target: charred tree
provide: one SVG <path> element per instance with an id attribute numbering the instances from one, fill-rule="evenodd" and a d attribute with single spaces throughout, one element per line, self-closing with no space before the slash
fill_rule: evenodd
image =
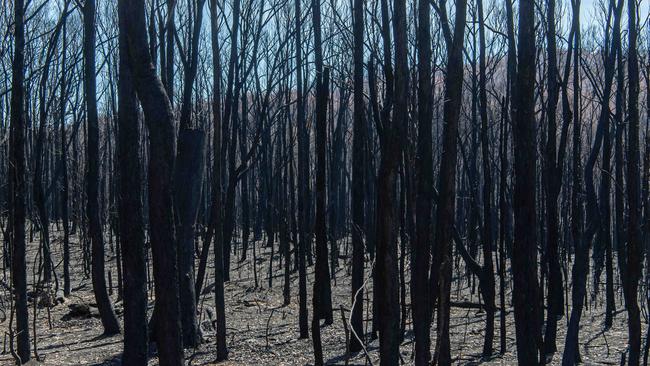
<path id="1" fill-rule="evenodd" d="M 629 350 L 628 365 L 638 365 L 640 360 L 641 328 L 639 306 L 637 301 L 638 293 L 638 282 L 641 276 L 642 243 L 641 224 L 640 159 L 639 136 L 639 110 L 638 106 L 639 92 L 639 72 L 637 44 L 637 12 L 636 1 L 628 1 L 628 61 L 627 65 L 628 77 L 628 131 L 626 188 L 628 209 L 627 234 L 626 279 L 623 284 L 626 310 L 628 314 L 628 338 Z"/>
<path id="2" fill-rule="evenodd" d="M 363 307 L 364 291 L 363 287 L 364 271 L 364 235 L 365 171 L 366 128 L 365 124 L 363 52 L 364 48 L 363 42 L 364 36 L 364 0 L 355 0 L 353 10 L 353 35 L 354 39 L 353 58 L 354 65 L 353 76 L 353 101 L 354 105 L 353 116 L 352 180 L 351 188 L 352 198 L 352 226 L 351 230 L 352 242 L 352 295 L 351 326 L 354 336 L 350 338 L 350 343 L 349 347 L 352 352 L 360 351 L 363 346 Z"/>
<path id="3" fill-rule="evenodd" d="M 25 236 L 26 189 L 25 164 L 25 127 L 24 104 L 25 92 L 24 87 L 25 77 L 24 73 L 25 63 L 25 4 L 23 0 L 17 0 L 13 3 L 14 35 L 14 52 L 12 66 L 11 116 L 9 154 L 9 188 L 10 222 L 11 270 L 16 319 L 15 333 L 12 332 L 12 336 L 17 338 L 16 353 L 21 363 L 27 363 L 30 359 L 30 340 L 27 301 L 26 251 Z"/>
<path id="4" fill-rule="evenodd" d="M 377 310 L 381 365 L 397 365 L 399 360 L 400 324 L 397 231 L 399 222 L 396 197 L 398 167 L 402 153 L 402 139 L 407 121 L 408 85 L 406 6 L 405 0 L 398 0 L 393 2 L 393 32 L 395 44 L 395 68 L 394 83 L 387 83 L 387 88 L 392 88 L 391 94 L 394 98 L 393 115 L 389 116 L 391 103 L 386 104 L 380 133 L 381 155 L 377 185 L 377 217 L 375 287 Z M 384 44 L 384 59 L 389 60 L 391 46 L 387 2 L 382 0 L 382 29 Z M 387 76 L 392 74 L 388 62 L 384 65 Z"/>
<path id="5" fill-rule="evenodd" d="M 172 183 L 174 159 L 173 152 L 174 136 L 171 105 L 163 86 L 157 75 L 149 53 L 145 22 L 144 1 L 124 1 L 125 19 L 129 59 L 133 76 L 133 84 L 142 107 L 149 134 L 149 170 L 148 175 L 149 197 L 149 232 L 153 258 L 153 273 L 155 281 L 156 308 L 154 330 L 154 336 L 157 346 L 161 365 L 177 365 L 183 363 L 183 355 L 180 322 L 178 275 L 173 218 L 173 188 Z"/>
<path id="6" fill-rule="evenodd" d="M 118 117 L 119 200 L 118 205 L 120 251 L 122 251 L 124 292 L 124 350 L 122 360 L 124 364 L 135 365 L 146 365 L 148 340 L 147 323 L 146 252 L 142 200 L 141 161 L 138 147 L 141 139 L 136 96 L 133 84 L 132 71 L 128 56 L 125 4 L 120 1 L 118 10 L 119 22 L 119 63 L 118 92 L 119 96 Z"/>
<path id="7" fill-rule="evenodd" d="M 435 255 L 431 268 L 431 280 L 435 295 L 438 301 L 437 308 L 437 316 L 438 326 L 434 362 L 439 365 L 451 365 L 451 351 L 449 335 L 450 318 L 450 301 L 452 266 L 452 250 L 451 243 L 454 225 L 455 212 L 457 147 L 458 129 L 462 99 L 462 87 L 464 74 L 462 61 L 467 4 L 465 0 L 457 1 L 453 34 L 447 16 L 445 2 L 441 2 L 438 11 L 447 48 L 447 76 L 445 80 L 445 93 L 443 109 L 443 118 L 444 122 L 441 161 L 438 186 L 439 192 L 439 198 L 436 209 L 436 216 L 434 251 Z"/>
<path id="8" fill-rule="evenodd" d="M 191 3 L 195 16 L 192 28 L 188 53 L 183 57 L 184 71 L 184 85 L 182 93 L 182 99 L 174 177 L 175 222 L 177 235 L 177 253 L 179 277 L 179 292 L 181 315 L 181 323 L 183 334 L 183 346 L 188 347 L 196 347 L 199 342 L 198 326 L 196 317 L 195 284 L 193 269 L 194 255 L 195 224 L 198 211 L 203 177 L 204 133 L 201 129 L 193 128 L 191 118 L 192 100 L 192 92 L 198 69 L 199 40 L 202 26 L 204 0 L 200 0 Z"/>
<path id="9" fill-rule="evenodd" d="M 95 55 L 95 27 L 96 7 L 95 0 L 86 0 L 83 7 L 84 39 L 84 83 L 87 125 L 87 140 L 86 193 L 87 197 L 86 208 L 88 219 L 88 232 L 92 245 L 92 284 L 105 335 L 114 335 L 120 332 L 119 324 L 106 288 L 105 269 L 105 252 L 99 205 L 99 129 L 97 105 Z"/>
<path id="10" fill-rule="evenodd" d="M 432 133 L 433 107 L 431 59 L 430 1 L 420 0 L 418 4 L 418 26 L 417 33 L 418 57 L 418 117 L 417 152 L 415 164 L 416 192 L 415 223 L 415 238 L 412 251 L 411 282 L 411 298 L 413 317 L 413 325 L 415 340 L 415 365 L 428 365 L 431 357 L 430 350 L 430 327 L 432 311 L 429 290 L 429 273 L 431 250 L 431 230 L 433 191 L 433 166 Z"/>
<path id="11" fill-rule="evenodd" d="M 536 48 L 534 26 L 535 21 L 533 0 L 520 0 L 519 7 L 518 60 L 513 108 L 515 112 L 513 132 L 514 140 L 514 162 L 515 174 L 514 197 L 514 241 L 512 257 L 512 267 L 514 283 L 513 294 L 518 362 L 521 365 L 538 365 L 541 332 L 537 270 L 537 232 L 533 229 L 536 225 L 536 135 L 534 109 L 535 61 Z"/>
<path id="12" fill-rule="evenodd" d="M 308 167 L 309 161 L 308 134 L 305 117 L 305 108 L 302 91 L 303 85 L 302 70 L 303 66 L 302 61 L 302 54 L 301 31 L 302 23 L 301 0 L 295 0 L 295 24 L 296 30 L 295 34 L 296 86 L 296 99 L 298 154 L 298 172 L 297 176 L 298 194 L 298 260 L 299 282 L 299 324 L 300 338 L 308 338 L 307 282 L 306 265 L 305 261 L 306 257 L 307 247 L 309 246 L 308 231 L 309 222 L 308 221 L 308 198 L 309 194 Z"/>

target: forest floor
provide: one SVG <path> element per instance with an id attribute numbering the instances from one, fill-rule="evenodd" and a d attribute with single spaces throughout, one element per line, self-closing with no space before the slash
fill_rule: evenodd
<path id="1" fill-rule="evenodd" d="M 258 286 L 255 285 L 251 250 L 246 261 L 237 264 L 237 256 L 232 256 L 231 279 L 225 286 L 226 299 L 227 341 L 230 359 L 218 365 L 302 365 L 313 364 L 313 352 L 311 339 L 298 339 L 298 273 L 291 274 L 291 305 L 282 307 L 283 270 L 279 266 L 279 254 L 275 253 L 273 268 L 269 270 L 270 248 L 264 248 L 261 240 L 257 244 L 257 266 Z M 73 294 L 51 308 L 36 306 L 36 332 L 37 352 L 42 365 L 121 365 L 122 336 L 101 337 L 102 329 L 94 302 L 90 278 L 83 275 L 83 255 L 76 236 L 71 239 Z M 496 314 L 494 349 L 495 356 L 486 360 L 481 359 L 484 330 L 485 314 L 481 310 L 452 307 L 451 322 L 451 345 L 454 364 L 467 365 L 516 365 L 515 329 L 511 303 L 511 287 L 506 290 L 507 326 L 507 349 L 505 354 L 499 355 L 499 313 Z M 589 301 L 582 317 L 581 325 L 580 350 L 583 362 L 588 365 L 618 365 L 627 343 L 627 319 L 620 292 L 617 296 L 617 310 L 613 327 L 604 333 L 604 300 L 601 292 L 596 301 Z M 370 364 L 363 353 L 346 356 L 346 337 L 341 307 L 348 318 L 350 305 L 350 260 L 342 255 L 332 284 L 334 315 L 334 324 L 322 327 L 323 348 L 326 364 L 336 365 L 365 365 Z M 202 294 L 199 305 L 200 321 L 204 336 L 204 343 L 196 349 L 186 350 L 187 365 L 214 365 L 216 351 L 214 331 L 210 323 L 214 313 L 212 292 Z M 10 304 L 6 286 L 0 304 L 0 328 L 3 344 L 0 356 L 0 365 L 13 365 L 8 336 Z M 478 303 L 478 285 L 473 295 L 467 280 L 458 278 L 463 272 L 462 265 L 455 268 L 451 301 Z M 413 340 L 410 316 L 407 320 L 405 338 L 401 346 L 401 358 L 404 364 L 412 364 Z M 58 274 L 62 273 L 60 232 L 53 225 L 51 245 Z M 558 322 L 558 351 L 550 363 L 560 365 L 568 316 Z M 28 245 L 28 274 L 31 278 L 28 289 L 32 289 L 34 260 L 38 247 L 37 235 L 35 240 Z M 65 316 L 75 304 L 87 304 L 91 312 L 91 316 L 71 319 Z M 378 339 L 366 344 L 372 364 L 379 365 Z M 107 255 L 107 264 L 114 286 L 117 282 L 115 256 Z M 114 307 L 121 322 L 122 302 L 117 300 L 117 289 L 113 288 Z M 310 304 L 313 282 L 313 267 L 309 267 L 308 296 Z M 364 309 L 368 332 L 370 328 L 371 309 Z M 151 350 L 150 365 L 158 365 L 155 350 Z M 209 266 L 206 284 L 212 286 L 212 267 Z M 372 296 L 372 281 L 368 280 L 366 297 Z M 432 328 L 432 345 L 435 344 L 435 322 Z M 30 304 L 29 316 L 32 323 L 34 306 Z M 269 287 L 269 272 L 273 275 L 273 286 Z M 646 325 L 644 321 L 642 333 L 645 337 Z M 34 337 L 34 329 L 30 326 L 30 335 Z M 150 313 L 154 297 L 150 297 Z M 111 253 L 107 239 L 107 254 Z M 9 282 L 8 271 L 4 283 Z M 589 291 L 594 292 L 590 280 Z M 411 303 L 407 292 L 406 303 Z M 341 249 L 347 246 L 341 241 Z"/>

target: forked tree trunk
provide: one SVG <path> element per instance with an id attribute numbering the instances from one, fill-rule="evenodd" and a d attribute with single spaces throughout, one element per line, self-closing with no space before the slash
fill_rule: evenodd
<path id="1" fill-rule="evenodd" d="M 174 136 L 171 105 L 163 86 L 157 75 L 148 49 L 143 0 L 133 1 L 123 0 L 125 8 L 129 60 L 133 73 L 133 84 L 142 107 L 149 134 L 149 174 L 148 178 L 149 192 L 149 222 L 155 284 L 156 304 L 154 330 L 161 366 L 175 366 L 183 363 L 183 355 L 180 322 L 179 293 L 173 217 L 173 188 L 172 183 L 174 159 L 173 150 Z"/>

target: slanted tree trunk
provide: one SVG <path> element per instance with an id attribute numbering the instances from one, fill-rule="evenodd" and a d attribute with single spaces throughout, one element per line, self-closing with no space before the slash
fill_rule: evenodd
<path id="1" fill-rule="evenodd" d="M 585 188 L 587 199 L 587 229 L 584 234 L 575 236 L 575 257 L 572 280 L 572 306 L 571 314 L 563 358 L 563 364 L 568 365 L 580 362 L 579 347 L 579 326 L 586 290 L 586 284 L 589 271 L 589 251 L 593 237 L 600 230 L 600 240 L 607 240 L 603 237 L 609 234 L 609 228 L 603 228 L 602 216 L 597 200 L 593 174 L 603 140 L 609 135 L 609 120 L 610 116 L 609 103 L 614 73 L 616 43 L 610 44 L 610 37 L 608 32 L 604 37 L 607 45 L 606 51 L 605 78 L 602 94 L 601 109 L 592 149 L 585 165 Z M 620 13 L 622 9 L 622 1 L 617 9 L 613 9 L 613 1 L 609 10 L 610 14 L 615 11 L 614 26 L 614 34 L 620 26 Z M 576 34 L 576 42 L 580 39 L 577 21 L 573 20 Z M 576 66 L 579 65 L 578 60 L 579 43 L 576 43 Z M 574 90 L 579 90 L 578 83 L 579 78 L 574 77 Z M 601 169 L 606 169 L 604 164 L 608 164 L 608 156 L 602 162 Z M 580 104 L 578 100 L 574 104 L 574 113 L 579 108 Z M 607 176 L 602 178 L 601 182 L 608 180 Z M 580 93 L 575 93 L 574 98 L 579 97 Z M 604 198 L 601 193 L 601 206 Z M 575 7 L 574 12 L 578 12 L 579 8 Z M 579 114 L 576 114 L 576 120 L 579 120 Z M 609 150 L 602 153 L 609 154 Z M 576 215 L 577 219 L 582 215 Z"/>
<path id="2" fill-rule="evenodd" d="M 149 192 L 149 231 L 153 258 L 153 271 L 155 282 L 156 307 L 154 331 L 161 365 L 178 365 L 183 362 L 178 285 L 178 276 L 173 218 L 173 188 L 172 183 L 174 158 L 173 154 L 174 136 L 171 105 L 163 86 L 155 71 L 148 48 L 144 12 L 144 1 L 123 1 L 125 8 L 129 60 L 133 73 L 133 84 L 143 109 L 146 124 L 149 131 L 149 174 L 148 178 Z"/>
<path id="3" fill-rule="evenodd" d="M 437 315 L 438 326 L 434 362 L 439 365 L 451 365 L 451 351 L 449 335 L 450 318 L 450 293 L 451 289 L 452 261 L 451 243 L 455 217 L 457 145 L 458 129 L 462 99 L 463 65 L 462 61 L 467 2 L 461 0 L 456 3 L 456 10 L 453 34 L 446 13 L 446 7 L 441 3 L 439 14 L 447 47 L 447 76 L 445 82 L 445 93 L 443 109 L 444 129 L 443 127 L 442 153 L 439 177 L 439 199 L 437 203 L 434 250 L 435 255 L 431 270 L 431 280 L 437 290 L 436 296 L 438 300 Z"/>
<path id="4" fill-rule="evenodd" d="M 52 99 L 48 100 L 47 93 L 49 78 L 49 74 L 55 47 L 57 45 L 62 26 L 67 16 L 67 12 L 68 2 L 65 2 L 63 12 L 53 31 L 51 38 L 49 40 L 38 89 L 39 99 L 39 122 L 38 131 L 35 143 L 34 154 L 33 196 L 34 198 L 40 231 L 41 239 L 43 270 L 43 279 L 46 284 L 51 283 L 54 267 L 52 261 L 50 246 L 49 219 L 49 214 L 47 206 L 47 198 L 43 184 L 44 174 L 44 164 L 48 158 L 45 156 L 46 150 L 47 138 L 46 123 Z"/>

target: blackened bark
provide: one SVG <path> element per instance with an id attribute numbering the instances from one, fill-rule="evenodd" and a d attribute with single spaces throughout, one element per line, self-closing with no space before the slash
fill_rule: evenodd
<path id="1" fill-rule="evenodd" d="M 212 58 L 213 74 L 213 98 L 212 102 L 213 122 L 213 163 L 211 187 L 212 191 L 212 203 L 210 211 L 210 221 L 207 234 L 214 233 L 215 289 L 216 324 L 217 361 L 228 359 L 228 352 L 226 341 L 226 329 L 223 256 L 223 216 L 222 193 L 222 161 L 221 157 L 222 145 L 221 84 L 221 75 L 222 69 L 218 33 L 219 29 L 217 0 L 210 0 L 211 47 L 213 54 Z M 204 244 L 206 253 L 210 240 L 208 239 Z"/>
<path id="2" fill-rule="evenodd" d="M 411 298 L 413 317 L 413 327 L 415 339 L 415 365 L 427 365 L 430 361 L 430 327 L 432 311 L 429 290 L 429 273 L 431 250 L 431 228 L 433 192 L 433 167 L 432 134 L 433 102 L 431 76 L 431 57 L 430 1 L 420 0 L 418 4 L 418 28 L 417 32 L 418 54 L 418 119 L 417 150 L 415 170 L 416 179 L 415 238 L 412 251 L 411 282 Z"/>
<path id="3" fill-rule="evenodd" d="M 173 154 L 174 136 L 171 105 L 160 79 L 156 76 L 155 69 L 148 50 L 144 11 L 144 1 L 124 1 L 125 11 L 129 59 L 133 76 L 133 84 L 143 109 L 146 123 L 149 133 L 149 218 L 150 236 L 153 259 L 153 271 L 155 281 L 156 309 L 155 339 L 157 343 L 161 365 L 180 365 L 183 361 L 178 290 L 178 278 L 173 217 L 173 200 L 172 183 L 174 158 Z"/>
<path id="4" fill-rule="evenodd" d="M 493 351 L 495 304 L 495 285 L 492 252 L 493 243 L 492 232 L 492 178 L 490 164 L 490 151 L 488 121 L 486 59 L 486 48 L 483 1 L 478 0 L 479 36 L 480 53 L 479 58 L 479 113 L 481 121 L 481 138 L 483 181 L 483 262 L 480 278 L 480 287 L 486 311 L 486 322 L 485 335 L 482 355 L 489 358 Z"/>
<path id="5" fill-rule="evenodd" d="M 628 338 L 629 350 L 628 365 L 638 365 L 640 357 L 641 329 L 639 308 L 637 300 L 638 292 L 638 284 L 641 274 L 642 245 L 641 224 L 641 204 L 640 185 L 639 114 L 638 104 L 639 94 L 639 73 L 637 43 L 637 16 L 636 1 L 628 1 L 628 62 L 627 66 L 628 72 L 628 135 L 627 158 L 627 177 L 626 181 L 628 210 L 627 231 L 627 263 L 626 270 L 627 274 L 624 286 L 625 305 L 628 313 Z"/>
<path id="6" fill-rule="evenodd" d="M 174 21 L 176 2 L 176 0 L 167 0 L 167 15 L 164 26 L 164 31 L 165 41 L 161 41 L 161 51 L 163 50 L 167 52 L 163 55 L 161 55 L 161 64 L 164 58 L 164 67 L 161 67 L 161 80 L 165 88 L 165 90 L 170 101 L 173 100 L 174 90 L 174 84 L 173 80 L 174 74 L 174 47 L 175 45 L 174 38 L 176 30 Z"/>
<path id="7" fill-rule="evenodd" d="M 324 69 L 323 62 L 320 5 L 319 0 L 312 0 L 312 16 L 314 32 L 314 43 L 316 82 L 316 107 L 315 114 L 316 136 L 316 185 L 315 189 L 316 207 L 315 219 L 316 249 L 315 277 L 314 288 L 314 302 L 318 302 L 318 313 L 314 314 L 319 319 L 324 319 L 327 325 L 333 322 L 330 275 L 327 252 L 326 203 L 326 158 L 327 136 L 327 109 L 329 94 L 329 69 Z"/>
<path id="8" fill-rule="evenodd" d="M 9 155 L 9 171 L 10 219 L 11 267 L 16 317 L 16 327 L 14 335 L 17 339 L 16 352 L 22 363 L 27 363 L 30 359 L 30 349 L 27 298 L 27 292 L 25 230 L 26 193 L 25 162 L 25 135 L 24 99 L 25 37 L 25 5 L 23 0 L 15 0 L 13 4 L 14 8 L 14 51 L 12 67 L 11 113 Z"/>
<path id="9" fill-rule="evenodd" d="M 232 9 L 232 31 L 230 39 L 230 50 L 226 90 L 222 130 L 222 137 L 223 139 L 221 148 L 222 160 L 228 147 L 228 170 L 229 174 L 227 187 L 226 188 L 223 231 L 223 252 L 224 280 L 229 281 L 230 255 L 230 249 L 232 234 L 234 227 L 234 209 L 235 191 L 237 179 L 235 169 L 235 161 L 238 126 L 238 96 L 240 87 L 238 53 L 238 44 L 240 20 L 241 4 L 241 0 L 233 0 Z M 229 125 L 230 136 L 227 135 L 228 129 Z"/>
<path id="10" fill-rule="evenodd" d="M 95 0 L 86 0 L 83 9 L 84 35 L 84 83 L 87 120 L 87 157 L 86 178 L 88 229 L 92 247 L 92 284 L 105 335 L 111 335 L 119 333 L 119 324 L 111 303 L 106 287 L 104 259 L 104 245 L 99 205 L 99 130 L 97 106 L 95 58 L 95 21 L 96 11 Z"/>
<path id="11" fill-rule="evenodd" d="M 510 229 L 512 218 L 510 208 L 507 197 L 508 176 L 510 171 L 510 164 L 508 158 L 508 145 L 509 133 L 508 126 L 515 116 L 513 99 L 515 98 L 516 89 L 517 55 L 514 27 L 513 3 L 509 0 L 506 0 L 507 42 L 508 46 L 507 57 L 507 91 L 502 112 L 504 116 L 501 134 L 501 146 L 500 163 L 501 167 L 500 176 L 499 208 L 500 214 L 500 244 L 499 242 L 500 299 L 501 308 L 500 315 L 500 354 L 506 353 L 506 331 L 507 333 L 505 302 L 505 292 L 506 282 L 505 277 L 506 255 L 506 251 L 510 252 L 511 246 L 511 238 Z"/>
<path id="12" fill-rule="evenodd" d="M 395 76 L 392 94 L 395 99 L 392 119 L 388 115 L 391 109 L 385 109 L 381 134 L 381 159 L 378 176 L 377 204 L 376 281 L 378 320 L 380 347 L 380 365 L 397 365 L 399 360 L 400 326 L 399 291 L 397 237 L 398 214 L 396 205 L 397 201 L 396 193 L 398 166 L 402 153 L 402 145 L 405 128 L 408 121 L 408 82 L 406 4 L 405 0 L 398 0 L 393 3 L 393 32 L 395 43 Z M 390 49 L 388 21 L 385 2 L 382 0 L 382 18 L 384 37 L 384 49 Z M 390 52 L 383 57 L 390 58 Z"/>
<path id="13" fill-rule="evenodd" d="M 312 335 L 314 348 L 315 365 L 323 365 L 323 356 L 320 329 L 320 319 L 325 319 L 326 324 L 332 324 L 331 288 L 327 288 L 330 281 L 328 265 L 326 215 L 326 194 L 325 189 L 326 185 L 325 168 L 327 135 L 326 126 L 326 110 L 329 93 L 329 68 L 322 68 L 322 58 L 320 62 L 322 74 L 317 71 L 316 140 L 316 155 L 317 159 L 316 170 L 316 206 L 315 229 L 316 240 L 315 261 L 315 276 L 313 292 Z M 320 4 L 313 2 L 313 7 L 315 34 L 319 34 L 320 22 Z M 320 42 L 316 41 L 316 47 L 318 50 Z"/>
<path id="14" fill-rule="evenodd" d="M 306 265 L 305 260 L 307 248 L 309 244 L 308 237 L 308 204 L 307 202 L 309 193 L 308 170 L 309 159 L 308 136 L 305 115 L 305 109 L 302 91 L 303 82 L 302 75 L 302 69 L 301 18 L 301 0 L 295 0 L 295 20 L 296 30 L 295 35 L 296 39 L 295 44 L 296 50 L 296 83 L 298 154 L 298 175 L 297 179 L 298 191 L 298 229 L 299 233 L 298 254 L 299 288 L 299 324 L 300 338 L 307 338 L 309 333 L 308 326 L 307 293 L 307 284 Z"/>
<path id="15" fill-rule="evenodd" d="M 200 343 L 196 313 L 196 302 L 194 274 L 194 256 L 195 224 L 198 211 L 203 179 L 204 145 L 205 135 L 204 131 L 197 129 L 182 128 L 179 132 L 178 141 L 178 152 L 175 170 L 175 200 L 176 228 L 178 233 L 177 238 L 177 246 L 181 318 L 181 323 L 183 335 L 183 346 L 188 347 L 195 347 Z"/>
<path id="16" fill-rule="evenodd" d="M 177 236 L 177 257 L 178 261 L 181 320 L 183 336 L 183 346 L 188 347 L 196 347 L 199 342 L 198 326 L 196 316 L 195 283 L 193 269 L 194 265 L 194 252 L 195 224 L 201 190 L 203 174 L 203 157 L 204 131 L 196 129 L 191 129 L 192 92 L 198 68 L 199 44 L 205 0 L 198 0 L 195 5 L 195 18 L 192 25 L 191 42 L 184 66 L 184 79 L 176 158 L 174 183 L 175 205 L 175 221 Z"/>
<path id="17" fill-rule="evenodd" d="M 67 161 L 67 148 L 65 126 L 65 117 L 67 98 L 67 79 L 66 75 L 67 21 L 64 19 L 62 33 L 61 77 L 60 82 L 61 86 L 60 105 L 60 146 L 59 148 L 61 172 L 61 217 L 63 229 L 63 268 L 64 296 L 69 296 L 71 292 L 70 267 L 70 242 L 69 238 L 70 234 L 68 205 L 69 197 L 69 187 Z"/>
<path id="18" fill-rule="evenodd" d="M 33 194 L 41 237 L 41 243 L 43 270 L 43 279 L 47 284 L 52 280 L 53 266 L 50 248 L 49 219 L 49 215 L 47 205 L 47 197 L 43 186 L 44 172 L 44 164 L 47 157 L 45 156 L 47 140 L 46 122 L 51 102 L 47 97 L 47 91 L 49 79 L 49 73 L 54 53 L 54 48 L 58 42 L 63 23 L 67 16 L 68 1 L 64 5 L 63 12 L 49 40 L 38 89 L 39 97 L 39 123 L 34 150 L 34 172 L 32 188 Z"/>
<path id="19" fill-rule="evenodd" d="M 547 116 L 547 137 L 544 164 L 544 174 L 543 178 L 546 186 L 546 221 L 547 225 L 546 252 L 546 263 L 548 274 L 547 314 L 544 341 L 544 354 L 550 354 L 556 351 L 557 320 L 563 314 L 564 300 L 562 291 L 563 287 L 561 270 L 558 251 L 559 241 L 559 224 L 558 199 L 562 178 L 561 162 L 557 162 L 557 132 L 556 113 L 559 96 L 559 79 L 557 63 L 557 52 L 555 24 L 555 0 L 548 0 L 547 5 L 547 28 L 546 32 L 548 65 L 547 80 L 548 89 Z"/>
<path id="20" fill-rule="evenodd" d="M 363 330 L 363 306 L 364 250 L 363 238 L 364 234 L 365 174 L 365 159 L 366 137 L 364 95 L 363 46 L 364 32 L 364 0 L 355 0 L 353 10 L 353 22 L 354 44 L 353 49 L 354 69 L 353 104 L 354 102 L 353 121 L 352 181 L 351 187 L 352 199 L 352 277 L 351 281 L 352 291 L 351 330 L 355 333 L 350 339 L 349 349 L 352 353 L 362 350 Z"/>
<path id="21" fill-rule="evenodd" d="M 445 37 L 447 44 L 447 62 L 448 68 L 445 83 L 445 95 L 443 109 L 443 117 L 444 121 L 441 163 L 439 177 L 439 201 L 437 202 L 434 250 L 438 259 L 433 261 L 431 269 L 431 281 L 437 281 L 437 296 L 438 300 L 437 315 L 438 327 L 434 362 L 439 365 L 451 365 L 451 351 L 449 335 L 450 315 L 450 300 L 452 264 L 451 244 L 455 215 L 457 144 L 459 119 L 462 100 L 463 64 L 462 60 L 467 1 L 461 0 L 456 3 L 456 11 L 453 35 L 451 33 L 450 26 L 446 18 L 446 9 L 443 2 L 439 14 L 443 23 Z"/>
<path id="22" fill-rule="evenodd" d="M 537 268 L 537 232 L 533 229 L 536 225 L 535 191 L 536 177 L 536 138 L 534 108 L 535 66 L 534 0 L 520 0 L 519 7 L 518 62 L 513 107 L 515 111 L 514 128 L 514 156 L 515 178 L 514 197 L 515 237 L 513 249 L 512 264 L 514 283 L 513 294 L 518 362 L 521 365 L 538 365 L 538 358 L 540 334 Z"/>
<path id="23" fill-rule="evenodd" d="M 124 348 L 122 362 L 129 365 L 147 365 L 147 321 L 146 256 L 142 198 L 141 157 L 139 153 L 140 129 L 135 91 L 133 85 L 132 72 L 128 57 L 128 49 L 126 29 L 126 9 L 123 2 L 120 2 L 118 11 L 119 21 L 119 36 L 118 117 L 119 198 L 118 202 L 119 232 L 120 248 L 122 252 L 124 293 Z"/>

